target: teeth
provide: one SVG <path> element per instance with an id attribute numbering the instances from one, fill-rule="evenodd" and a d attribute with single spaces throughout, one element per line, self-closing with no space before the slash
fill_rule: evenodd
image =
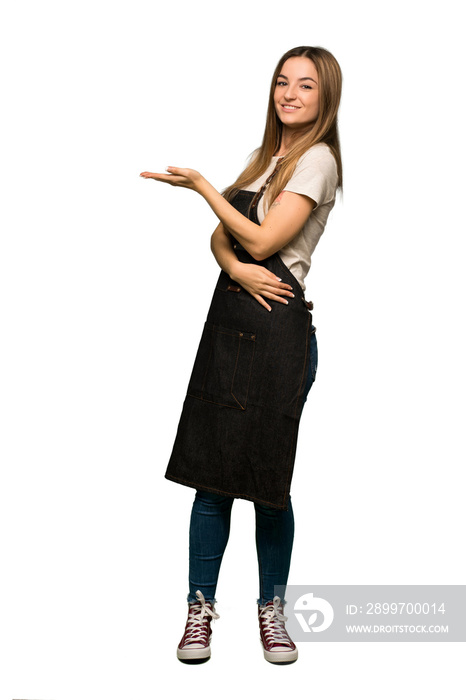
<path id="1" fill-rule="evenodd" d="M 291 109 L 295 110 L 300 108 L 292 105 L 281 105 L 285 108 L 287 109 Z"/>

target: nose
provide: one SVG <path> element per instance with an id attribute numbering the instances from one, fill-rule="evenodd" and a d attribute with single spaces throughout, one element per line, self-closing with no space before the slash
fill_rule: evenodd
<path id="1" fill-rule="evenodd" d="M 290 101 L 294 100 L 296 97 L 295 90 L 291 83 L 288 83 L 284 96 L 285 100 Z"/>

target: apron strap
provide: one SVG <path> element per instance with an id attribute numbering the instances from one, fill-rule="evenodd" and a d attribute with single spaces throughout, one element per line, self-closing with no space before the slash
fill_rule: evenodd
<path id="1" fill-rule="evenodd" d="M 284 157 L 280 157 L 277 161 L 276 165 L 273 171 L 266 180 L 262 187 L 258 190 L 253 199 L 250 206 L 251 210 L 255 208 L 263 195 L 267 187 L 272 180 L 278 172 L 282 164 Z"/>

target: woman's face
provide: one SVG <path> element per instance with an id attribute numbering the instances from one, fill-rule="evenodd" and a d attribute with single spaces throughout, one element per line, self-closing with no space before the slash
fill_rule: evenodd
<path id="1" fill-rule="evenodd" d="M 301 129 L 309 126 L 316 121 L 319 110 L 318 74 L 314 63 L 308 57 L 291 57 L 283 64 L 275 86 L 274 101 L 276 112 L 283 125 L 291 129 Z"/>

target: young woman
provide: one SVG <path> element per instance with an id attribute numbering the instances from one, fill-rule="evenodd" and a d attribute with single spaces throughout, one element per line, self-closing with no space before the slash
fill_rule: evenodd
<path id="1" fill-rule="evenodd" d="M 272 80 L 263 144 L 254 152 L 246 169 L 222 195 L 196 170 L 169 166 L 167 174 L 144 172 L 140 176 L 197 191 L 220 219 L 211 239 L 211 248 L 221 270 L 199 345 L 166 478 L 196 489 L 190 527 L 188 621 L 176 654 L 181 661 L 198 664 L 210 658 L 210 619 L 218 617 L 214 607 L 218 573 L 229 535 L 231 509 L 234 498 L 253 500 L 256 513 L 256 540 L 260 578 L 259 623 L 265 658 L 274 664 L 295 662 L 298 653 L 284 626 L 283 608 L 294 533 L 294 521 L 289 493 L 302 408 L 315 377 L 317 365 L 317 342 L 311 314 L 312 304 L 304 300 L 304 280 L 310 268 L 311 256 L 323 231 L 342 179 L 342 173 L 337 117 L 341 91 L 341 71 L 333 55 L 321 47 L 298 47 L 287 52 L 279 61 Z"/>

